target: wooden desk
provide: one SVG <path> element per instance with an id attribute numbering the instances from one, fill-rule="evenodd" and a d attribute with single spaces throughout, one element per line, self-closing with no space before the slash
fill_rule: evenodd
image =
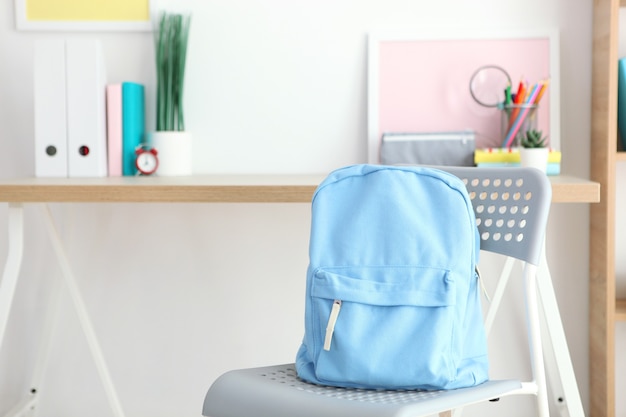
<path id="1" fill-rule="evenodd" d="M 86 309 L 72 273 L 70 264 L 52 217 L 45 203 L 262 203 L 309 203 L 318 184 L 324 179 L 325 175 L 208 175 L 187 177 L 117 177 L 86 179 L 56 179 L 32 178 L 0 180 L 0 201 L 9 204 L 8 218 L 9 226 L 8 254 L 0 287 L 0 347 L 4 338 L 5 330 L 22 261 L 24 229 L 24 205 L 30 203 L 42 203 L 46 209 L 46 225 L 67 286 L 114 415 L 118 417 L 125 417 Z M 554 203 L 594 203 L 600 200 L 600 188 L 598 183 L 566 176 L 551 177 Z M 36 408 L 37 394 L 36 389 L 14 408 L 16 415 Z M 560 327 L 558 341 L 565 346 L 565 338 Z M 555 304 L 545 306 L 559 314 Z M 553 294 L 552 286 L 545 288 L 545 293 Z M 556 323 L 560 325 L 560 317 Z"/>
<path id="2" fill-rule="evenodd" d="M 0 180 L 0 202 L 17 203 L 91 202 L 96 203 L 157 202 L 186 203 L 202 202 L 207 203 L 256 203 L 260 202 L 279 203 L 309 203 L 318 184 L 324 179 L 325 175 L 208 175 L 187 177 L 116 177 L 85 179 L 65 179 L 33 178 Z M 551 176 L 554 203 L 594 203 L 600 201 L 600 188 L 598 183 L 567 176 Z"/>
<path id="3" fill-rule="evenodd" d="M 600 183 L 584 180 L 570 176 L 549 176 L 552 186 L 553 195 L 552 200 L 553 203 L 596 203 L 600 202 Z"/>

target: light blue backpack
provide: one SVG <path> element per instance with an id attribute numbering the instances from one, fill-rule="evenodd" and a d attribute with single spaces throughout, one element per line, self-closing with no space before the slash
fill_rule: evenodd
<path id="1" fill-rule="evenodd" d="M 310 240 L 310 263 L 307 271 L 305 336 L 296 358 L 297 373 L 303 380 L 325 385 L 380 389 L 451 389 L 476 385 L 488 380 L 487 348 L 480 301 L 480 286 L 476 268 L 479 252 L 479 238 L 472 206 L 463 182 L 459 178 L 440 170 L 424 167 L 357 165 L 337 170 L 329 175 L 316 190 L 312 203 L 312 222 Z"/>

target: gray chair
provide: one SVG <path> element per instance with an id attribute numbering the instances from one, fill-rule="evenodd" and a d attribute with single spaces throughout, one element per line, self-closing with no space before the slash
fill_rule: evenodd
<path id="1" fill-rule="evenodd" d="M 414 417 L 436 414 L 450 415 L 451 411 L 474 403 L 492 400 L 511 395 L 530 395 L 536 398 L 538 415 L 544 417 L 549 415 L 548 401 L 536 283 L 537 267 L 542 256 L 544 236 L 551 200 L 551 185 L 545 174 L 533 168 L 486 168 L 438 167 L 460 177 L 466 185 L 472 201 L 481 238 L 481 250 L 491 252 L 522 261 L 526 296 L 518 298 L 526 303 L 530 361 L 532 365 L 532 379 L 527 382 L 512 380 L 492 380 L 475 387 L 445 391 L 387 391 L 352 389 L 319 386 L 302 381 L 297 376 L 293 364 L 230 371 L 222 375 L 213 383 L 205 397 L 203 415 L 210 417 Z M 486 327 L 488 332 L 495 316 L 507 279 L 501 279 L 486 315 Z"/>

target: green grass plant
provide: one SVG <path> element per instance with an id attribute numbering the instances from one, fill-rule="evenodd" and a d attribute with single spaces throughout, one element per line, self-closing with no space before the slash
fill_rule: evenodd
<path id="1" fill-rule="evenodd" d="M 157 103 L 156 116 L 156 131 L 185 131 L 183 100 L 185 68 L 191 16 L 182 14 L 162 12 L 159 16 L 154 32 L 155 44 L 157 87 L 156 99 Z"/>

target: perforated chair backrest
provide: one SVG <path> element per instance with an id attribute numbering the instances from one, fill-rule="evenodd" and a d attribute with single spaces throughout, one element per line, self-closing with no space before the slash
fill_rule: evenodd
<path id="1" fill-rule="evenodd" d="M 551 199 L 551 185 L 545 174 L 535 168 L 488 168 L 454 167 L 437 167 L 462 179 L 468 190 L 474 208 L 481 239 L 481 249 L 520 259 L 535 265 L 539 263 Z"/>

